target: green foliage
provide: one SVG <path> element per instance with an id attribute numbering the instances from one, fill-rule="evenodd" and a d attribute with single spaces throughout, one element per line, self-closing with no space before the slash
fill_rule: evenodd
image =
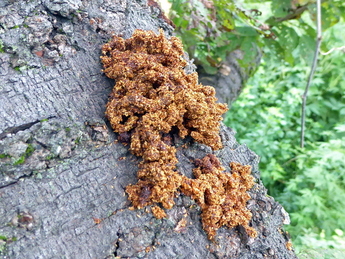
<path id="1" fill-rule="evenodd" d="M 344 174 L 345 162 L 345 75 L 343 68 L 345 57 L 342 53 L 336 52 L 320 57 L 320 62 L 309 92 L 307 108 L 307 129 L 306 133 L 307 149 L 299 149 L 301 97 L 306 83 L 306 78 L 310 68 L 303 59 L 292 67 L 276 59 L 273 51 L 266 47 L 264 61 L 254 76 L 248 82 L 247 87 L 228 113 L 225 122 L 237 131 L 237 138 L 241 143 L 245 143 L 261 156 L 260 168 L 263 180 L 271 195 L 281 202 L 290 214 L 292 222 L 288 229 L 297 244 L 312 245 L 304 240 L 303 235 L 309 233 L 319 233 L 323 231 L 325 238 L 318 243 L 325 245 L 333 237 L 335 229 L 342 229 L 345 221 L 345 178 Z M 344 27 L 345 23 L 340 23 L 324 32 L 323 46 L 325 50 L 331 46 L 338 46 L 344 43 L 344 38 L 336 38 L 338 27 Z"/>
<path id="2" fill-rule="evenodd" d="M 304 247 L 313 247 L 313 249 L 307 248 L 303 248 L 299 251 L 297 251 L 299 259 L 306 258 L 304 259 L 315 258 L 328 258 L 332 259 L 336 258 L 343 259 L 345 252 L 345 236 L 343 231 L 339 229 L 335 229 L 334 234 L 330 238 L 326 239 L 324 231 L 322 231 L 319 235 L 309 231 L 302 236 L 299 236 L 299 238 Z"/>
<path id="3" fill-rule="evenodd" d="M 289 0 L 272 0 L 271 3 L 271 7 L 272 13 L 274 17 L 282 17 L 286 16 L 291 8 L 291 1 Z"/>
<path id="4" fill-rule="evenodd" d="M 345 221 L 345 178 L 343 171 L 345 164 L 345 136 L 341 139 L 333 139 L 327 142 L 315 143 L 311 145 L 309 149 L 297 156 L 296 163 L 298 173 L 294 178 L 288 179 L 284 192 L 279 195 L 279 199 L 283 202 L 287 210 L 292 212 L 290 215 L 293 223 L 290 227 L 294 231 L 301 227 L 309 229 L 313 229 L 317 232 L 324 229 L 326 237 L 330 237 L 335 229 L 342 228 Z"/>
<path id="5" fill-rule="evenodd" d="M 246 24 L 252 20 L 241 9 L 236 6 L 234 2 L 225 0 L 210 2 L 208 5 L 196 0 L 172 0 L 172 19 L 175 24 L 178 35 L 182 40 L 186 49 L 190 56 L 196 59 L 196 63 L 202 65 L 206 72 L 212 74 L 216 73 L 220 62 L 225 59 L 226 55 L 230 52 L 236 49 L 240 49 L 244 50 L 244 56 L 241 62 L 243 67 L 250 67 L 255 58 L 258 54 L 258 49 L 260 33 L 251 25 Z"/>
<path id="6" fill-rule="evenodd" d="M 248 0 L 236 1 L 221 0 L 204 2 L 196 0 L 170 0 L 172 4 L 171 17 L 176 26 L 176 32 L 183 42 L 189 55 L 196 59 L 196 63 L 204 68 L 207 73 L 214 74 L 228 53 L 236 49 L 242 49 L 244 56 L 240 63 L 243 68 L 250 67 L 258 54 L 258 47 L 267 46 L 281 59 L 292 65 L 300 61 L 301 56 L 307 63 L 311 62 L 315 45 L 316 32 L 314 26 L 316 17 L 314 1 L 310 0 L 283 0 L 260 1 L 260 2 Z M 323 1 L 322 6 L 322 14 L 329 19 L 322 20 L 323 28 L 329 28 L 345 18 L 345 4 L 340 1 Z M 263 10 L 270 11 L 263 15 Z M 304 12 L 300 13 L 301 8 Z"/>

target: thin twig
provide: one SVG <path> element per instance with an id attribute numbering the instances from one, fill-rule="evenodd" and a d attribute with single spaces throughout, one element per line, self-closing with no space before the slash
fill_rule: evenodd
<path id="1" fill-rule="evenodd" d="M 290 163 L 298 159 L 300 157 L 295 156 L 297 157 L 294 157 L 285 162 L 282 166 L 285 166 Z"/>
<path id="2" fill-rule="evenodd" d="M 300 144 L 301 148 L 304 148 L 305 127 L 305 122 L 306 104 L 308 92 L 314 73 L 316 69 L 318 56 L 320 48 L 322 38 L 321 25 L 321 0 L 317 0 L 317 6 L 316 4 L 317 10 L 317 40 L 316 45 L 313 62 L 312 65 L 308 79 L 304 94 L 303 93 L 302 100 L 302 107 L 301 128 L 301 135 Z"/>
<path id="3" fill-rule="evenodd" d="M 326 52 L 324 52 L 320 51 L 320 54 L 323 55 L 327 55 L 333 52 L 333 51 L 340 50 L 345 50 L 345 46 L 340 46 L 342 47 L 337 47 L 333 48 Z"/>

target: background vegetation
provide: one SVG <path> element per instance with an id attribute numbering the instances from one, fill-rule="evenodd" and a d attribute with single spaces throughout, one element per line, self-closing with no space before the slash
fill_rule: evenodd
<path id="1" fill-rule="evenodd" d="M 220 63 L 230 51 L 238 48 L 244 51 L 244 57 L 240 62 L 243 67 L 249 66 L 260 49 L 263 54 L 262 61 L 256 72 L 252 71 L 252 75 L 239 99 L 233 104 L 225 119 L 225 123 L 236 130 L 238 142 L 246 144 L 261 157 L 260 168 L 264 183 L 271 195 L 282 204 L 290 214 L 292 224 L 287 227 L 296 248 L 302 258 L 338 258 L 343 258 L 345 251 L 345 197 L 345 55 L 344 50 L 339 49 L 326 54 L 332 48 L 345 46 L 345 4 L 342 0 L 324 1 L 322 5 L 322 41 L 321 50 L 324 55 L 320 55 L 317 69 L 310 88 L 307 102 L 305 147 L 300 149 L 301 97 L 305 88 L 316 44 L 316 1 L 302 0 L 286 0 L 254 1 L 246 0 L 234 2 L 225 0 L 206 1 L 198 0 L 172 0 L 171 16 L 177 27 L 178 34 L 184 42 L 190 55 L 209 73 L 216 73 Z M 322 249 L 322 257 L 318 253 L 318 249 Z"/>

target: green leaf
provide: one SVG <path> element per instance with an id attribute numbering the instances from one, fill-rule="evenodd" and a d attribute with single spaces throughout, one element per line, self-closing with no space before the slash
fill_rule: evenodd
<path id="1" fill-rule="evenodd" d="M 291 0 L 272 0 L 271 7 L 272 12 L 273 10 L 273 15 L 276 17 L 282 17 L 286 16 L 291 8 Z"/>
<path id="2" fill-rule="evenodd" d="M 233 33 L 237 35 L 248 37 L 249 36 L 258 36 L 258 32 L 253 28 L 248 26 L 238 26 L 240 27 L 236 27 L 236 29 Z"/>

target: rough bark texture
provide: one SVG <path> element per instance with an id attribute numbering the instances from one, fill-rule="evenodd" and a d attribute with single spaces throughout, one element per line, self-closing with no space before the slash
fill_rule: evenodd
<path id="1" fill-rule="evenodd" d="M 245 68 L 240 66 L 239 62 L 237 60 L 243 58 L 243 51 L 239 50 L 239 49 L 231 52 L 222 63 L 221 67 L 215 75 L 205 74 L 200 68 L 199 75 L 199 81 L 205 85 L 211 85 L 215 87 L 217 91 L 216 96 L 221 103 L 227 103 L 230 108 L 231 105 L 238 97 L 242 91 L 249 76 L 252 75 L 260 63 L 262 53 L 259 48 L 253 46 L 253 51 L 257 54 L 254 60 Z"/>
<path id="2" fill-rule="evenodd" d="M 248 205 L 253 214 L 251 224 L 258 232 L 258 238 L 249 238 L 242 227 L 231 229 L 221 228 L 214 242 L 209 241 L 201 225 L 199 208 L 190 198 L 182 196 L 176 198 L 176 206 L 167 212 L 169 219 L 158 220 L 144 210 L 133 211 L 128 209 L 129 205 L 123 189 L 130 183 L 135 183 L 138 159 L 129 153 L 128 148 L 114 142 L 116 136 L 109 128 L 104 119 L 105 103 L 114 83 L 103 75 L 99 58 L 101 45 L 114 33 L 129 37 L 135 28 L 156 30 L 163 28 L 168 35 L 173 29 L 167 24 L 157 8 L 148 6 L 144 1 L 118 0 L 71 0 L 65 1 L 45 0 L 19 1 L 1 0 L 0 5 L 0 214 L 0 255 L 4 258 L 210 258 L 296 258 L 293 251 L 288 249 L 289 242 L 281 227 L 289 221 L 287 213 L 272 197 L 267 196 L 266 191 L 260 180 L 257 156 L 245 146 L 237 143 L 232 130 L 223 126 L 221 130 L 224 149 L 214 152 L 208 147 L 194 142 L 189 138 L 182 140 L 174 135 L 174 143 L 178 147 L 179 171 L 192 178 L 193 160 L 209 153 L 216 154 L 228 170 L 230 161 L 251 165 L 257 183 L 250 193 L 252 197 Z"/>

